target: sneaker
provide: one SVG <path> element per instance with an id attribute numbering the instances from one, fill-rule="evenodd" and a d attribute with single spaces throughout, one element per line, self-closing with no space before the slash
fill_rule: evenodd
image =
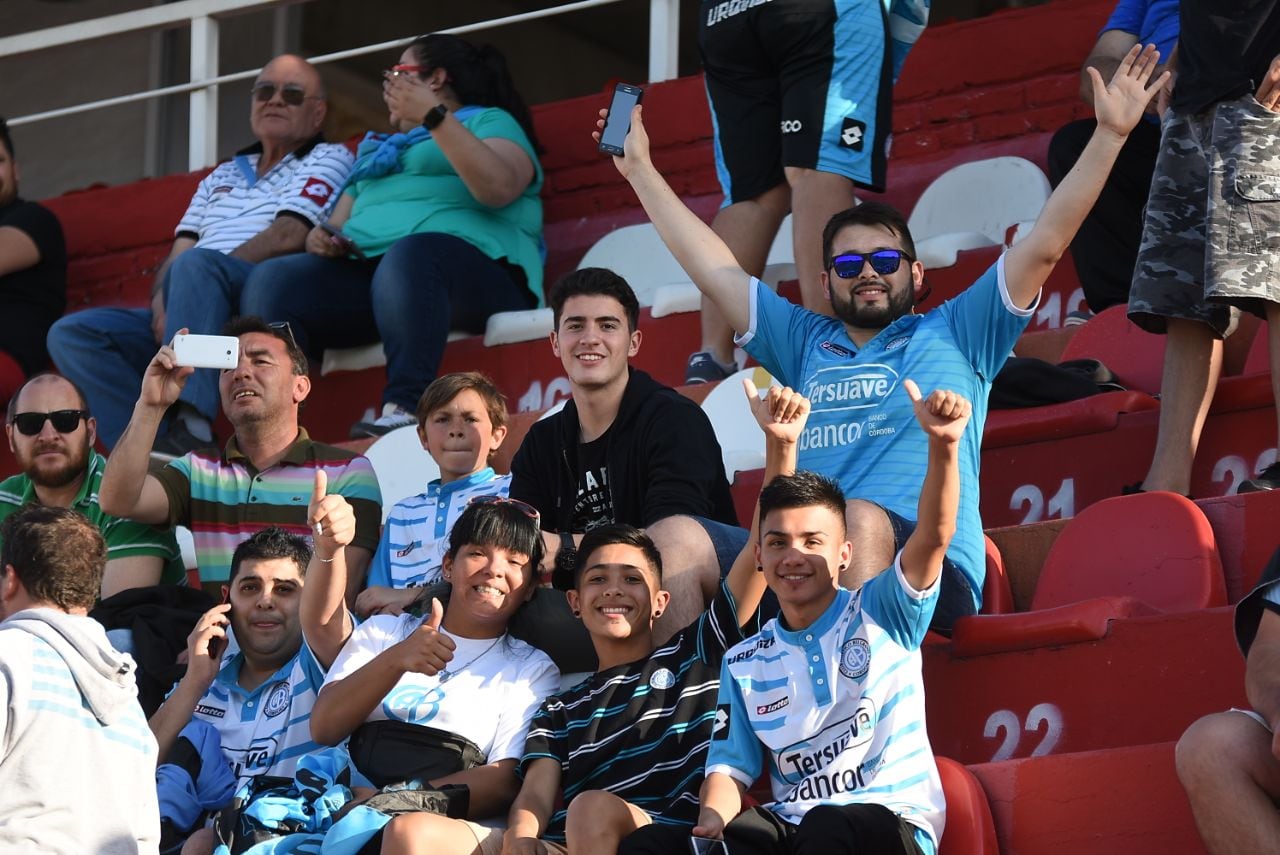
<path id="1" fill-rule="evenodd" d="M 699 351 L 691 355 L 687 364 L 685 376 L 685 385 L 693 385 L 714 382 L 726 379 L 736 370 L 736 364 L 731 367 L 723 365 L 717 362 L 711 353 L 704 351 Z"/>
<path id="2" fill-rule="evenodd" d="M 1280 461 L 1277 461 L 1264 469 L 1257 477 L 1243 481 L 1237 489 L 1237 493 L 1244 493 L 1270 491 L 1280 486 Z"/>
<path id="3" fill-rule="evenodd" d="M 352 426 L 349 436 L 354 439 L 369 437 L 380 437 L 398 428 L 417 424 L 416 415 L 396 404 L 385 404 L 381 415 L 373 421 L 363 420 Z"/>
<path id="4" fill-rule="evenodd" d="M 1062 323 L 1062 327 L 1067 327 L 1081 325 L 1087 322 L 1094 316 L 1093 313 L 1087 310 L 1076 310 L 1068 313 Z"/>
<path id="5" fill-rule="evenodd" d="M 192 434 L 182 422 L 173 422 L 164 436 L 156 440 L 150 453 L 151 459 L 164 463 L 183 456 L 190 452 L 217 447 L 217 441 L 216 436 L 211 440 L 202 440 Z"/>

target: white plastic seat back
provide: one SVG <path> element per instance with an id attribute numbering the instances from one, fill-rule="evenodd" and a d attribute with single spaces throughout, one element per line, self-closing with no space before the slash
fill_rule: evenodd
<path id="1" fill-rule="evenodd" d="M 743 379 L 750 377 L 759 389 L 763 390 L 777 383 L 763 368 L 753 367 L 739 371 L 717 384 L 702 403 L 702 408 L 710 420 L 721 449 L 727 477 L 731 484 L 737 472 L 763 467 L 765 459 L 764 436 L 751 413 L 742 386 Z"/>
<path id="2" fill-rule="evenodd" d="M 943 267 L 953 265 L 959 250 L 1004 245 L 1006 232 L 1010 226 L 1037 218 L 1051 191 L 1047 178 L 1039 167 L 1025 158 L 1004 156 L 959 165 L 938 176 L 921 195 L 909 219 L 909 227 L 916 244 L 918 256 L 926 267 Z"/>
<path id="3" fill-rule="evenodd" d="M 394 504 L 407 497 L 423 492 L 428 482 L 440 477 L 440 468 L 422 446 L 414 424 L 396 429 L 380 437 L 365 451 L 365 455 L 370 461 L 377 477 L 382 497 L 382 518 L 384 523 Z"/>
<path id="4" fill-rule="evenodd" d="M 600 267 L 610 269 L 625 279 L 634 291 L 641 306 L 651 307 L 656 290 L 665 285 L 690 282 L 689 276 L 670 253 L 651 223 L 642 223 L 619 228 L 599 239 L 583 257 L 577 268 Z"/>

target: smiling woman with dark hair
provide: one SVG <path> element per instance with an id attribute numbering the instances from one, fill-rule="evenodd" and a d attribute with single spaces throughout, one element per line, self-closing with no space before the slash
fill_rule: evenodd
<path id="1" fill-rule="evenodd" d="M 311 516 L 317 532 L 317 553 L 304 594 L 302 618 L 308 644 L 327 653 L 339 650 L 311 714 L 312 735 L 320 743 L 337 744 L 348 737 L 353 766 L 382 791 L 366 804 L 398 817 L 385 829 L 383 852 L 412 851 L 414 841 L 428 842 L 434 855 L 498 852 L 503 831 L 477 821 L 502 817 L 519 787 L 514 769 L 522 753 L 529 723 L 541 700 L 559 687 L 559 672 L 545 653 L 507 635 L 508 620 L 533 592 L 543 547 L 536 511 L 524 503 L 496 496 L 477 497 L 454 525 L 443 566 L 444 579 L 451 583 L 446 610 L 433 598 L 424 615 L 374 616 L 356 628 L 342 601 L 345 571 L 340 543 L 351 526 L 349 506 L 337 496 L 314 503 Z"/>

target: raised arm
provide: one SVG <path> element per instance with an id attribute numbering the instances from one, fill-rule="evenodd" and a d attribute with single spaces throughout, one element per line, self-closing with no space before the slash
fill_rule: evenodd
<path id="1" fill-rule="evenodd" d="M 763 398 L 751 378 L 743 378 L 743 386 L 752 414 L 764 433 L 766 442 L 766 458 L 763 484 L 769 484 L 776 476 L 795 474 L 798 454 L 798 441 L 810 412 L 810 400 L 788 387 L 770 386 Z M 752 514 L 750 531 L 746 544 L 726 577 L 726 581 L 737 603 L 739 627 L 747 624 L 756 611 L 766 586 L 762 573 L 758 570 L 755 549 L 759 536 L 759 509 L 758 502 Z"/>
<path id="2" fill-rule="evenodd" d="M 145 371 L 140 394 L 129 423 L 114 448 L 108 460 L 99 489 L 99 503 L 103 511 L 112 515 L 154 525 L 169 521 L 170 505 L 168 495 L 158 479 L 148 473 L 149 457 L 160 422 L 169 406 L 177 400 L 186 382 L 195 369 L 189 366 L 177 366 L 173 350 L 167 344 L 162 346 Z M 183 327 L 178 333 L 187 333 Z"/>
<path id="3" fill-rule="evenodd" d="M 231 605 L 225 602 L 211 609 L 201 616 L 188 638 L 187 653 L 187 671 L 148 723 L 159 745 L 158 763 L 163 763 L 183 728 L 190 722 L 196 705 L 211 685 L 219 670 L 222 650 L 224 649 Z"/>
<path id="4" fill-rule="evenodd" d="M 616 168 L 633 188 L 650 219 L 668 248 L 701 292 L 711 299 L 738 333 L 745 333 L 749 324 L 749 299 L 750 279 L 726 244 L 681 201 L 651 162 L 648 137 L 642 122 L 642 106 L 637 106 L 632 110 L 631 128 L 624 145 L 625 157 L 613 157 Z M 597 127 L 602 129 L 606 111 L 602 111 Z M 598 142 L 600 130 L 592 135 Z"/>
<path id="5" fill-rule="evenodd" d="M 353 631 L 354 623 L 344 601 L 347 579 L 346 552 L 355 532 L 355 514 L 349 503 L 341 495 L 327 495 L 327 473 L 322 469 L 316 469 L 307 520 L 314 535 L 314 549 L 307 571 L 300 607 L 300 620 L 307 643 L 322 667 L 328 669 Z"/>
<path id="6" fill-rule="evenodd" d="M 935 390 L 925 400 L 915 382 L 907 378 L 902 384 L 913 403 L 917 420 L 928 437 L 928 456 L 927 469 L 919 500 L 917 526 L 902 549 L 901 564 L 904 577 L 915 590 L 923 590 L 932 586 L 940 574 L 946 551 L 955 532 L 960 490 L 959 443 L 971 414 L 971 402 L 953 391 Z"/>
<path id="7" fill-rule="evenodd" d="M 1013 303 L 1019 307 L 1029 307 L 1094 204 L 1128 135 L 1142 116 L 1146 106 L 1168 78 L 1168 72 L 1163 72 L 1152 81 L 1152 74 L 1158 66 L 1159 56 L 1153 45 L 1135 45 L 1124 57 L 1109 84 L 1105 84 L 1096 67 L 1086 67 L 1085 72 L 1091 78 L 1097 128 L 1075 165 L 1048 199 L 1030 234 L 1009 250 L 1004 261 L 1007 287 Z"/>
<path id="8" fill-rule="evenodd" d="M 508 828 L 504 835 L 502 855 L 547 855 L 547 850 L 539 839 L 547 827 L 560 793 L 561 777 L 561 766 L 559 761 L 550 757 L 539 757 L 531 762 L 526 770 L 520 790 L 511 807 L 508 819 Z"/>
<path id="9" fill-rule="evenodd" d="M 533 161 L 524 149 L 514 141 L 499 137 L 477 138 L 451 111 L 430 134 L 470 193 L 481 204 L 495 208 L 504 207 L 517 199 L 533 181 L 535 170 Z M 441 102 L 438 95 L 431 91 L 428 81 L 413 75 L 400 75 L 384 81 L 384 99 L 391 112 L 421 123 L 428 112 Z"/>

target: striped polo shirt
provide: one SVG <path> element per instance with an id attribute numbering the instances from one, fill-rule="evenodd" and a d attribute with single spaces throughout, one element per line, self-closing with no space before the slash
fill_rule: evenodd
<path id="1" fill-rule="evenodd" d="M 298 438 L 278 463 L 260 472 L 238 449 L 234 436 L 217 455 L 211 450 L 193 452 L 173 461 L 156 474 L 168 497 L 170 525 L 185 525 L 192 531 L 201 582 L 224 582 L 228 579 L 232 555 L 237 545 L 261 529 L 276 526 L 311 541 L 311 531 L 306 518 L 317 467 L 327 472 L 329 493 L 343 495 L 352 506 L 356 517 L 356 532 L 352 545 L 373 551 L 377 547 L 382 502 L 376 476 L 367 458 L 347 450 L 311 441 L 305 430 L 300 428 Z"/>
<path id="2" fill-rule="evenodd" d="M 473 498 L 484 495 L 508 496 L 511 475 L 498 476 L 490 466 L 442 486 L 440 479 L 430 481 L 425 492 L 402 500 L 395 505 L 387 518 L 379 544 L 369 569 L 367 584 L 398 588 L 426 586 L 441 581 L 443 558 L 448 548 L 449 535 L 454 524 Z"/>
<path id="3" fill-rule="evenodd" d="M 175 236 L 195 238 L 196 247 L 228 253 L 267 228 L 280 215 L 295 216 L 310 226 L 326 218 L 336 202 L 353 162 L 353 154 L 343 145 L 323 142 L 317 137 L 276 164 L 260 178 L 256 172 L 263 145 L 258 143 L 237 153 L 232 159 L 219 165 L 201 181 L 175 231 Z"/>
<path id="4" fill-rule="evenodd" d="M 173 530 L 167 530 L 111 515 L 102 511 L 98 502 L 99 487 L 106 462 L 105 457 L 90 449 L 84 480 L 70 507 L 84 516 L 98 529 L 107 545 L 107 561 L 138 556 L 158 556 L 164 561 L 160 584 L 185 584 L 186 572 Z M 34 484 L 26 474 L 17 474 L 0 482 L 0 522 L 28 505 L 39 504 Z"/>

